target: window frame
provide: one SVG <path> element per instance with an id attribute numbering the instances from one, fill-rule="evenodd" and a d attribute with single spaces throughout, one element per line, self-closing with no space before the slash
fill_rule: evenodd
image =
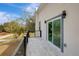
<path id="1" fill-rule="evenodd" d="M 66 17 L 66 11 L 64 11 L 66 10 L 62 11 L 62 13 L 56 16 L 45 21 L 46 25 L 46 29 L 48 29 L 48 23 L 47 25 L 48 21 L 49 21 L 56 18 L 61 17 L 61 45 L 60 43 L 61 47 L 60 47 L 62 54 L 64 51 L 64 20 Z M 46 31 L 47 33 L 47 41 L 48 39 L 48 31 Z"/>

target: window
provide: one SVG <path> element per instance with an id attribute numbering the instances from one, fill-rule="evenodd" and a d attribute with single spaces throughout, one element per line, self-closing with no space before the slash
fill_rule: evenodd
<path id="1" fill-rule="evenodd" d="M 52 22 L 49 22 L 48 25 L 48 39 L 51 43 L 52 41 Z"/>
<path id="2" fill-rule="evenodd" d="M 63 38 L 64 34 L 64 30 L 63 32 L 64 28 L 63 30 L 64 26 L 63 28 L 64 24 L 63 26 L 64 18 L 66 18 L 66 12 L 65 9 L 62 13 L 52 18 L 47 20 L 48 21 L 45 21 L 47 28 L 48 33 L 47 34 L 48 41 L 49 41 L 62 50 L 60 51 L 63 52 L 64 46 L 64 39 Z"/>
<path id="3" fill-rule="evenodd" d="M 52 19 L 52 20 L 48 22 L 48 40 L 58 47 L 60 48 L 61 42 L 61 38 L 62 40 L 61 36 L 62 32 L 61 34 L 61 27 L 62 29 L 61 22 L 61 18 L 59 17 L 60 18 Z"/>
<path id="4" fill-rule="evenodd" d="M 60 33 L 61 28 L 60 21 L 62 19 L 58 19 L 53 21 L 53 26 L 52 24 L 53 28 L 53 34 L 52 32 L 53 36 L 53 44 L 54 44 L 58 47 L 60 48 L 60 41 L 61 37 L 60 39 L 61 31 Z"/>
<path id="5" fill-rule="evenodd" d="M 48 34 L 48 41 L 49 41 L 57 47 L 60 48 L 63 53 L 63 20 L 62 22 L 63 18 L 61 17 L 62 16 L 51 19 L 47 22 Z"/>

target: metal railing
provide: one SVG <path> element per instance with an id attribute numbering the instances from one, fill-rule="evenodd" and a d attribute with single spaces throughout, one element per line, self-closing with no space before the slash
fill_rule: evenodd
<path id="1" fill-rule="evenodd" d="M 28 38 L 31 37 L 29 38 L 37 37 L 41 37 L 41 30 L 36 30 L 38 31 L 31 31 L 27 32 L 26 36 L 24 36 L 24 42 L 23 40 L 24 46 L 24 56 L 26 56 L 26 50 L 28 43 Z"/>
<path id="2" fill-rule="evenodd" d="M 38 31 L 30 31 L 25 34 L 21 44 L 18 51 L 17 51 L 16 55 L 21 55 L 26 56 L 26 51 L 29 40 L 28 42 L 28 38 L 41 37 L 41 30 L 36 30 Z"/>

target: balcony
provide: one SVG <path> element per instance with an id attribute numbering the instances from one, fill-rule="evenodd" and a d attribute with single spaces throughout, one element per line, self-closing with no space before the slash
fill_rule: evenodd
<path id="1" fill-rule="evenodd" d="M 26 50 L 26 56 L 55 56 L 62 55 L 61 50 L 62 49 L 60 49 L 54 45 L 52 45 L 54 44 L 50 42 L 47 40 L 41 38 L 43 37 L 40 37 L 41 33 L 41 31 L 39 32 L 38 31 L 34 33 L 36 33 L 37 36 L 35 37 L 30 37 L 28 40 L 28 42 Z M 37 35 L 38 32 L 39 34 Z"/>
<path id="2" fill-rule="evenodd" d="M 26 55 L 29 56 L 54 56 L 55 55 L 50 43 L 46 40 L 44 40 L 40 38 L 36 37 L 38 38 L 29 38 L 29 40 L 26 51 Z M 52 51 L 53 51 L 53 52 L 52 53 Z"/>
<path id="3" fill-rule="evenodd" d="M 56 51 L 54 47 L 53 44 L 48 41 L 48 40 L 45 40 L 41 38 L 39 35 L 36 36 L 36 34 L 38 31 L 34 33 L 32 32 L 30 33 L 30 37 L 28 38 L 28 44 L 25 43 L 26 44 L 26 48 L 24 49 L 24 41 L 23 40 L 21 45 L 18 51 L 17 51 L 16 57 L 17 55 L 22 55 L 22 52 L 24 52 L 23 54 L 26 56 L 55 56 L 59 54 L 58 51 L 56 55 Z M 18 52 L 21 52 L 18 54 Z M 25 50 L 25 49 L 27 49 Z"/>

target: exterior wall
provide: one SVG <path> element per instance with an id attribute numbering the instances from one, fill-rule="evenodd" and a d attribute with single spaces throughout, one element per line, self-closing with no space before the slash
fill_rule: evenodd
<path id="1" fill-rule="evenodd" d="M 37 18 L 39 18 L 38 15 L 39 14 L 36 14 L 36 18 L 35 25 L 35 30 L 39 30 L 39 19 Z"/>
<path id="2" fill-rule="evenodd" d="M 41 21 L 41 25 L 42 35 L 42 39 L 46 40 L 47 38 L 46 39 L 47 35 L 46 37 L 47 32 L 46 23 L 45 25 L 44 21 L 49 19 L 59 14 L 62 14 L 60 13 L 64 10 L 66 10 L 67 14 L 66 18 L 64 20 L 64 43 L 67 44 L 67 47 L 64 47 L 64 53 L 60 53 L 62 52 L 56 47 L 53 48 L 53 49 L 57 55 L 79 55 L 79 26 L 78 28 L 79 22 L 79 4 L 57 4 L 53 3 L 55 4 L 48 4 L 44 7 L 46 8 L 42 8 L 44 9 L 40 11 L 42 12 L 39 12 L 38 16 L 37 14 L 36 23 L 36 29 L 38 29 L 37 25 L 38 27 L 38 21 Z M 52 48 L 54 46 L 52 43 Z"/>
<path id="3" fill-rule="evenodd" d="M 38 17 L 39 19 L 38 14 L 36 14 L 36 24 L 35 25 L 36 37 L 40 36 L 39 27 L 39 21 Z"/>

